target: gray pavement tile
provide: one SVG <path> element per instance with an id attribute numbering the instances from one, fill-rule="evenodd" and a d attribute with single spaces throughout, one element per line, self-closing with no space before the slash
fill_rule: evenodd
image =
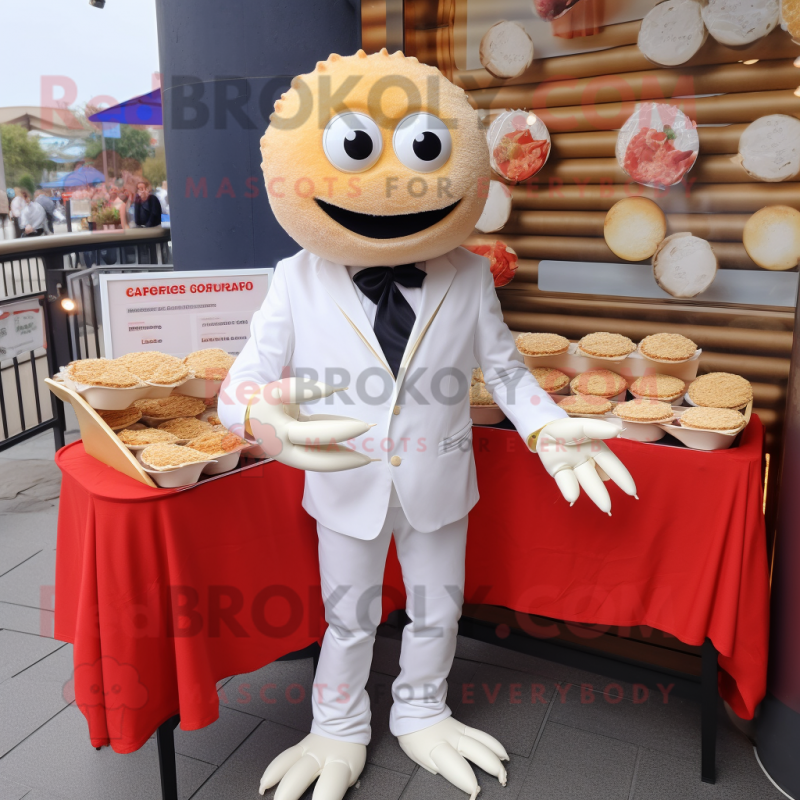
<path id="1" fill-rule="evenodd" d="M 39 636 L 7 630 L 0 630 L 0 683 L 16 675 L 64 645 L 60 642 Z"/>
<path id="2" fill-rule="evenodd" d="M 600 692 L 609 682 L 620 683 L 630 695 L 632 684 L 602 675 L 572 667 L 466 637 L 459 635 L 456 654 L 460 658 L 487 664 L 492 664 L 549 678 L 551 682 L 556 681 L 579 685 L 587 683 Z"/>
<path id="3" fill-rule="evenodd" d="M 396 739 L 389 730 L 389 717 L 392 704 L 391 689 L 394 677 L 372 672 L 366 686 L 370 697 L 371 717 L 371 738 L 367 752 L 367 760 L 370 764 L 408 775 L 412 774 L 416 766 L 401 749 Z"/>
<path id="4" fill-rule="evenodd" d="M 0 602 L 0 629 L 4 629 L 51 638 L 54 634 L 54 612 L 49 610 L 32 608 L 16 605 L 10 603 Z"/>
<path id="5" fill-rule="evenodd" d="M 666 704 L 660 691 L 650 692 L 644 702 L 636 703 L 626 697 L 617 702 L 615 696 L 567 685 L 555 696 L 550 721 L 639 745 L 646 748 L 657 750 L 682 758 L 693 759 L 699 764 L 700 752 L 700 704 L 695 702 L 669 694 Z"/>
<path id="6" fill-rule="evenodd" d="M 389 731 L 389 717 L 392 704 L 391 687 L 396 677 L 372 671 L 366 688 L 370 696 L 372 737 L 369 745 L 367 758 L 369 763 L 404 774 L 411 774 L 417 767 L 400 748 L 395 736 Z M 456 716 L 458 706 L 461 700 L 462 685 L 470 680 L 475 670 L 475 664 L 455 659 L 448 680 L 448 704 Z"/>
<path id="7" fill-rule="evenodd" d="M 22 515 L 18 514 L 0 514 L 0 553 L 7 543 L 19 542 L 37 545 L 38 549 L 56 549 L 58 513 L 57 508 L 53 507 L 41 512 Z"/>
<path id="8" fill-rule="evenodd" d="M 258 789 L 261 777 L 268 764 L 279 754 L 300 741 L 306 734 L 291 728 L 266 721 L 260 723 L 255 730 L 214 773 L 191 800 L 235 800 L 239 798 L 251 800 L 258 797 Z"/>
<path id="9" fill-rule="evenodd" d="M 396 677 L 400 672 L 399 661 L 401 642 L 399 638 L 391 638 L 384 636 L 377 636 L 374 644 L 371 670 L 385 675 Z"/>
<path id="10" fill-rule="evenodd" d="M 16 461 L 23 460 L 53 460 L 55 453 L 55 446 L 53 433 L 49 431 L 44 432 L 4 451 L 0 454 L 0 461 L 12 460 Z"/>
<path id="11" fill-rule="evenodd" d="M 11 750 L 60 712 L 72 699 L 70 680 L 72 673 L 72 648 L 68 646 L 61 648 L 15 677 L 0 684 L 0 736 L 0 758 Z M 0 762 L 0 774 L 5 760 Z"/>
<path id="12" fill-rule="evenodd" d="M 174 734 L 176 752 L 215 765 L 221 765 L 259 724 L 260 720 L 256 717 L 222 707 L 218 721 L 205 728 L 193 731 L 185 731 L 178 727 Z"/>
<path id="13" fill-rule="evenodd" d="M 0 577 L 0 601 L 8 602 L 35 608 L 43 608 L 54 611 L 55 557 L 55 550 L 44 550 Z"/>
<path id="14" fill-rule="evenodd" d="M 530 760 L 516 755 L 510 755 L 510 760 L 504 763 L 508 774 L 507 783 L 504 788 L 495 777 L 472 765 L 480 787 L 479 799 L 484 800 L 515 800 L 519 799 L 530 765 Z M 441 775 L 434 775 L 419 767 L 410 779 L 401 800 L 429 800 L 434 797 L 438 800 L 465 800 L 467 795 L 444 779 Z"/>
<path id="15" fill-rule="evenodd" d="M 0 500 L 12 500 L 22 492 L 41 484 L 54 482 L 60 484 L 61 473 L 51 458 L 50 460 L 6 460 L 0 461 Z"/>
<path id="16" fill-rule="evenodd" d="M 537 798 L 552 800 L 628 800 L 636 763 L 637 747 L 628 743 L 553 723 L 548 721 L 534 753 L 524 786 L 520 794 L 520 799 Z"/>
<path id="17" fill-rule="evenodd" d="M 498 739 L 508 752 L 529 757 L 547 709 L 547 704 L 553 696 L 555 691 L 553 682 L 543 677 L 490 665 L 479 665 L 468 684 L 463 687 L 462 701 L 454 711 L 454 716 L 462 723 L 486 732 Z"/>
<path id="18" fill-rule="evenodd" d="M 290 661 L 276 661 L 257 671 L 233 677 L 220 691 L 220 704 L 242 712 L 285 725 L 309 733 L 312 721 L 311 698 L 313 675 L 312 659 L 308 658 Z"/>
<path id="19" fill-rule="evenodd" d="M 156 746 L 153 741 L 149 741 L 137 752 L 125 755 L 116 754 L 109 747 L 97 752 L 91 745 L 85 720 L 77 708 L 70 706 L 31 736 L 0 761 L 0 775 L 11 780 L 28 783 L 41 790 L 83 800 L 160 800 L 161 795 Z M 178 754 L 176 758 L 180 798 L 189 798 L 214 771 L 213 766 Z"/>
<path id="20" fill-rule="evenodd" d="M 0 800 L 20 800 L 31 791 L 30 787 L 0 777 Z"/>
<path id="21" fill-rule="evenodd" d="M 305 733 L 265 720 L 213 775 L 202 787 L 192 800 L 251 800 L 256 796 L 261 776 L 272 759 L 305 737 Z M 358 782 L 345 796 L 349 800 L 398 800 L 407 781 L 407 776 L 368 764 Z M 275 786 L 265 793 L 266 800 L 273 800 L 276 791 Z M 301 796 L 306 800 L 313 794 L 314 784 Z"/>
<path id="22" fill-rule="evenodd" d="M 737 746 L 721 744 L 717 757 L 717 780 L 715 784 L 701 783 L 699 763 L 674 757 L 661 752 L 641 749 L 632 800 L 782 800 L 785 796 L 774 787 L 758 766 L 752 746 L 742 736 Z"/>
<path id="23" fill-rule="evenodd" d="M 0 577 L 41 551 L 42 547 L 35 542 L 18 537 L 8 537 L 4 535 L 0 537 Z M 11 515 L 3 515 L 0 521 L 1 526 L 3 521 Z"/>

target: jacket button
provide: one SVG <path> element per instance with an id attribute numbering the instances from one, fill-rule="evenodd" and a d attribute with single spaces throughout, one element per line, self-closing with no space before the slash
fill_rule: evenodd
<path id="1" fill-rule="evenodd" d="M 393 414 L 395 415 L 399 415 L 401 410 L 401 406 L 397 405 L 393 408 Z"/>
<path id="2" fill-rule="evenodd" d="M 391 465 L 395 466 L 396 467 L 400 465 L 402 461 L 402 459 L 398 456 L 396 455 L 391 457 L 390 461 Z"/>

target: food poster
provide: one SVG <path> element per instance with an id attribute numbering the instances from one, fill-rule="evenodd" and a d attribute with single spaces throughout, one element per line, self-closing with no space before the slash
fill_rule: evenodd
<path id="1" fill-rule="evenodd" d="M 157 277 L 148 272 L 101 276 L 101 296 L 105 353 L 107 358 L 114 358 L 132 352 L 154 350 L 180 357 L 201 349 L 218 348 L 237 356 L 250 336 L 250 325 L 254 313 L 261 307 L 268 290 L 273 268 L 256 269 L 160 273 Z"/>
<path id="2" fill-rule="evenodd" d="M 800 19 L 795 0 L 541 0 L 439 0 L 440 12 L 450 10 L 449 36 L 436 35 L 436 62 L 466 93 L 485 125 L 495 185 L 488 188 L 486 210 L 468 246 L 526 261 L 536 272 L 538 290 L 594 297 L 627 297 L 650 301 L 784 309 L 795 307 L 800 246 L 800 47 Z M 415 31 L 411 43 L 419 44 L 423 32 Z"/>
<path id="3" fill-rule="evenodd" d="M 6 361 L 45 347 L 46 343 L 44 325 L 44 313 L 39 303 L 34 299 L 0 306 L 0 361 Z"/>

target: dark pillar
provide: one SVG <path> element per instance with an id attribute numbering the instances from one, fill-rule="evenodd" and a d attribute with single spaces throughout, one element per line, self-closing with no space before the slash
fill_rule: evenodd
<path id="1" fill-rule="evenodd" d="M 299 250 L 270 213 L 262 177 L 259 141 L 267 125 L 273 103 L 288 87 L 292 76 L 311 71 L 318 60 L 325 60 L 330 53 L 353 54 L 360 46 L 360 0 L 156 0 L 163 93 L 165 142 L 175 268 L 181 270 L 229 267 L 265 267 Z"/>
<path id="2" fill-rule="evenodd" d="M 790 796 L 800 799 L 800 658 L 800 492 L 800 366 L 800 312 L 795 317 L 795 336 L 793 344 L 784 428 L 783 462 L 780 477 L 778 520 L 772 583 L 768 688 L 767 695 L 761 706 L 757 727 L 757 748 L 760 761 L 775 782 Z"/>

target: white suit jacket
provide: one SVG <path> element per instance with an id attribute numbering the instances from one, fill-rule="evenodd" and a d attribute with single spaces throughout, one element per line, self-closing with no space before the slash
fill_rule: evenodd
<path id="1" fill-rule="evenodd" d="M 469 386 L 473 366 L 480 365 L 494 399 L 525 439 L 548 422 L 566 416 L 540 388 L 526 367 L 503 320 L 487 259 L 460 248 L 427 262 L 422 299 L 397 378 L 392 375 L 345 266 L 329 262 L 304 250 L 278 264 L 268 296 L 252 321 L 251 336 L 233 366 L 217 410 L 222 423 L 229 428 L 243 425 L 247 405 L 238 385 L 270 383 L 283 377 L 303 375 L 348 389 L 302 408 L 303 413 L 337 414 L 377 423 L 370 431 L 347 444 L 381 461 L 348 471 L 330 473 L 306 472 L 303 505 L 307 512 L 329 529 L 361 539 L 372 539 L 380 532 L 389 506 L 392 482 L 409 522 L 420 531 L 431 532 L 466 515 L 479 498 L 471 441 Z"/>

